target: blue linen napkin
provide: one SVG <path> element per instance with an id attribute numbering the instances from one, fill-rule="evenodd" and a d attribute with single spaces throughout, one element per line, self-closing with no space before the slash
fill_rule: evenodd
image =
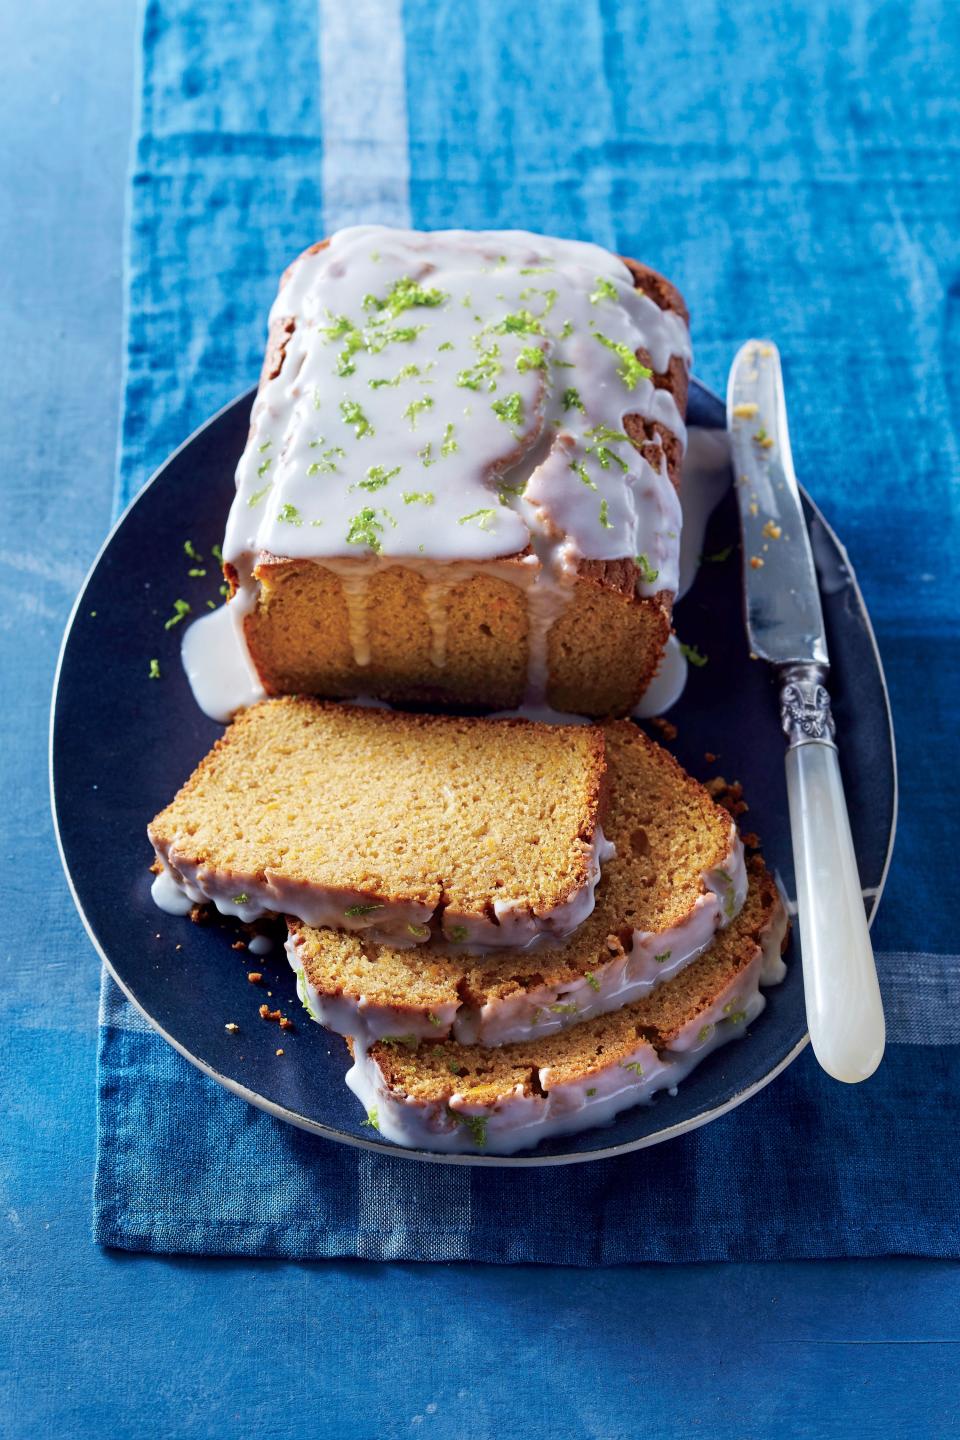
<path id="1" fill-rule="evenodd" d="M 960 966 L 949 903 L 959 839 L 954 715 L 960 680 L 950 559 L 959 549 L 960 176 L 950 162 L 960 136 L 956 75 L 960 22 L 950 4 L 702 4 L 694 0 L 608 8 L 598 0 L 506 0 L 484 7 L 416 0 L 247 0 L 147 0 L 129 233 L 126 391 L 117 497 L 121 507 L 178 441 L 257 376 L 267 310 L 281 269 L 304 245 L 344 224 L 367 219 L 426 228 L 514 226 L 581 236 L 639 256 L 680 280 L 693 312 L 698 374 L 716 387 L 743 336 L 771 331 L 781 343 L 805 477 L 850 546 L 878 631 L 897 715 L 904 801 L 897 858 L 874 933 L 892 1041 L 883 1068 L 868 1085 L 851 1090 L 826 1080 L 807 1053 L 746 1108 L 654 1151 L 572 1169 L 513 1172 L 427 1166 L 322 1142 L 245 1105 L 199 1074 L 157 1037 L 105 976 L 101 1011 L 95 1237 L 102 1244 L 157 1252 L 569 1263 L 905 1254 L 960 1256 Z"/>

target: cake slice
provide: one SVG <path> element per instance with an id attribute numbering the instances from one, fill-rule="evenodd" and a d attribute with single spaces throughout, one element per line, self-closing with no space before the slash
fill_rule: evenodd
<path id="1" fill-rule="evenodd" d="M 426 946 L 414 953 L 359 936 L 289 920 L 288 953 L 297 975 L 301 998 L 315 1018 L 340 1033 L 365 1038 L 454 1036 L 465 1044 L 498 1045 L 549 1034 L 635 1000 L 688 965 L 736 915 L 747 891 L 742 848 L 729 814 L 661 748 L 630 721 L 618 721 L 604 727 L 609 797 L 603 832 L 616 853 L 605 862 L 593 912 L 564 942 L 484 955 L 469 955 L 465 946 Z"/>
<path id="2" fill-rule="evenodd" d="M 658 273 L 592 245 L 520 232 L 415 232 L 368 226 L 345 230 L 305 251 L 285 272 L 271 315 L 267 352 L 223 547 L 232 613 L 266 693 L 367 694 L 397 702 L 497 710 L 545 700 L 558 710 L 601 716 L 627 713 L 653 677 L 668 635 L 678 576 L 680 517 L 678 494 L 690 356 L 687 312 L 677 290 Z M 224 627 L 212 616 L 191 632 L 191 668 L 205 669 L 200 635 L 219 645 Z M 241 701 L 224 696 L 209 713 L 228 714 Z"/>
<path id="3" fill-rule="evenodd" d="M 743 1033 L 765 1006 L 759 986 L 778 982 L 786 971 L 781 958 L 789 924 L 775 885 L 758 858 L 752 861 L 748 898 L 738 917 L 692 965 L 641 1001 L 560 1034 L 494 1050 L 467 1047 L 450 1040 L 410 1046 L 382 1039 L 369 1047 L 353 1044 L 354 1062 L 346 1081 L 366 1109 L 370 1125 L 396 1144 L 432 1151 L 510 1154 L 531 1147 L 548 1137 L 576 1132 L 611 1120 L 620 1112 L 678 1084 L 710 1051 Z"/>
<path id="4" fill-rule="evenodd" d="M 252 707 L 235 720 L 170 804 L 147 827 L 161 867 L 154 894 L 160 904 L 173 892 L 174 904 L 212 901 L 221 912 L 249 921 L 269 912 L 285 913 L 312 924 L 361 931 L 413 948 L 438 931 L 451 940 L 493 947 L 515 945 L 544 934 L 566 935 L 590 913 L 605 844 L 601 827 L 605 768 L 603 731 L 593 727 L 403 714 L 382 709 L 341 706 L 288 696 Z"/>

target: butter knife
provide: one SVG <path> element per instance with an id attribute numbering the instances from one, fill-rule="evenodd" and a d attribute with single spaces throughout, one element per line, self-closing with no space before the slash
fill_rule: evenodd
<path id="1" fill-rule="evenodd" d="M 795 870 L 807 1022 L 813 1048 L 820 1065 L 834 1078 L 852 1084 L 868 1078 L 881 1062 L 885 1041 L 885 1022 L 842 783 L 827 684 L 829 662 L 816 573 L 791 454 L 779 352 L 771 342 L 751 340 L 740 349 L 729 373 L 727 415 L 743 545 L 746 626 L 752 653 L 776 667 L 779 676 L 781 720 L 787 741 L 786 776 Z"/>

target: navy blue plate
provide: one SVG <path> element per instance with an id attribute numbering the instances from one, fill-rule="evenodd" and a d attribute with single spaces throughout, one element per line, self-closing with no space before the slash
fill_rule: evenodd
<path id="1" fill-rule="evenodd" d="M 361 1107 L 342 1082 L 349 1061 L 344 1044 L 303 1015 L 282 949 L 258 960 L 230 946 L 236 935 L 226 924 L 199 925 L 161 913 L 151 901 L 146 823 L 172 796 L 222 730 L 197 710 L 179 660 L 182 623 L 165 629 L 178 599 L 188 599 L 194 616 L 221 597 L 211 546 L 221 538 L 234 487 L 234 470 L 246 437 L 252 393 L 217 414 L 169 458 L 117 523 L 86 581 L 66 629 L 55 686 L 51 733 L 51 785 L 61 853 L 77 906 L 94 944 L 120 986 L 160 1033 L 186 1057 L 233 1092 L 290 1122 L 346 1143 L 456 1163 L 526 1165 L 588 1160 L 659 1142 L 721 1115 L 767 1083 L 798 1054 L 807 1041 L 797 934 L 787 956 L 790 971 L 745 1041 L 732 1043 L 709 1056 L 673 1095 L 626 1112 L 610 1126 L 559 1139 L 520 1157 L 444 1156 L 401 1150 L 364 1129 Z M 766 860 L 793 894 L 793 876 L 776 689 L 768 668 L 749 659 L 743 627 L 739 557 L 736 549 L 725 563 L 705 564 L 674 616 L 678 636 L 710 657 L 707 666 L 692 670 L 684 697 L 670 714 L 680 733 L 671 748 L 695 776 L 719 773 L 742 782 L 751 808 L 744 826 L 761 834 Z M 815 528 L 832 669 L 831 688 L 861 879 L 872 916 L 885 878 L 895 825 L 896 779 L 891 719 L 882 671 L 868 616 L 844 551 L 810 503 L 807 517 Z M 710 520 L 704 550 L 708 555 L 738 543 L 736 507 L 730 492 Z M 264 992 L 245 978 L 254 963 L 281 1010 L 297 1017 L 295 1031 L 282 1032 L 257 1016 Z M 720 400 L 695 382 L 690 396 L 690 424 L 722 429 L 725 415 Z M 187 540 L 205 557 L 206 577 L 188 577 Z M 160 679 L 150 679 L 151 661 L 159 662 Z"/>

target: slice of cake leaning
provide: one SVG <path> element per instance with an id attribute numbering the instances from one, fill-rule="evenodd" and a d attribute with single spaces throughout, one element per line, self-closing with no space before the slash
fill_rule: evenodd
<path id="1" fill-rule="evenodd" d="M 591 245 L 519 232 L 408 232 L 364 226 L 343 231 L 302 254 L 286 272 L 271 313 L 269 344 L 222 551 L 232 597 L 226 607 L 266 693 L 311 693 L 334 698 L 356 695 L 493 710 L 546 701 L 556 709 L 601 716 L 627 713 L 649 683 L 662 655 L 678 581 L 680 514 L 678 495 L 690 353 L 687 314 L 679 293 L 657 273 Z M 196 674 L 209 667 L 199 640 L 211 620 L 194 627 L 187 669 Z M 232 703 L 225 695 L 206 708 L 228 714 Z"/>
<path id="2" fill-rule="evenodd" d="M 542 1037 L 619 1008 L 647 994 L 692 963 L 735 918 L 743 904 L 747 886 L 742 846 L 729 814 L 662 749 L 626 720 L 605 725 L 608 798 L 603 834 L 613 853 L 604 863 L 593 911 L 576 931 L 563 941 L 483 955 L 471 954 L 469 944 L 420 947 L 415 953 L 335 929 L 311 927 L 289 919 L 288 955 L 297 974 L 300 997 L 315 1020 L 366 1043 L 382 1036 L 403 1044 L 452 1035 L 462 1043 L 495 1046 Z"/>
<path id="3" fill-rule="evenodd" d="M 656 1092 L 675 1087 L 711 1050 L 742 1035 L 766 1005 L 760 987 L 779 982 L 786 971 L 780 956 L 789 930 L 787 917 L 775 885 L 757 857 L 751 863 L 749 895 L 738 917 L 691 966 L 640 1001 L 556 1035 L 489 1051 L 449 1040 L 410 1046 L 387 1040 L 352 1046 L 354 1061 L 346 1080 L 366 1110 L 369 1124 L 394 1143 L 431 1151 L 511 1154 L 534 1146 L 546 1138 L 573 1133 L 608 1122 L 625 1109 L 649 1101 Z"/>
<path id="4" fill-rule="evenodd" d="M 545 935 L 561 937 L 574 930 L 592 910 L 601 862 L 611 850 L 601 830 L 605 797 L 605 745 L 603 731 L 595 727 L 410 714 L 326 703 L 307 697 L 283 697 L 252 706 L 234 721 L 174 799 L 147 827 L 157 858 L 156 900 L 181 912 L 209 900 L 223 913 L 250 921 L 266 913 L 283 913 L 414 948 L 440 933 L 450 941 L 494 947 L 522 944 Z"/>

